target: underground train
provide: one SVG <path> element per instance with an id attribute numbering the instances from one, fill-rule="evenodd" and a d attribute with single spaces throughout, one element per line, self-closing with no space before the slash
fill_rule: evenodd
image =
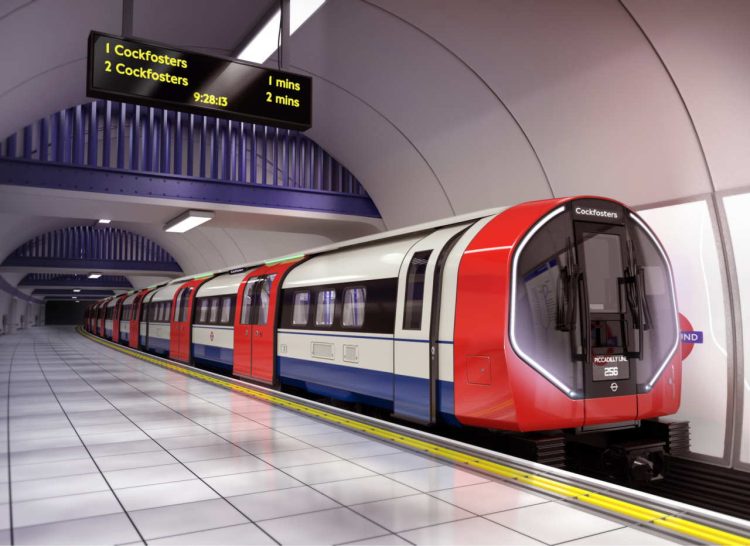
<path id="1" fill-rule="evenodd" d="M 600 197 L 574 197 L 531 202 L 340 243 L 295 256 L 178 280 L 102 300 L 88 309 L 85 326 L 90 332 L 121 344 L 200 367 L 279 387 L 289 386 L 329 398 L 384 408 L 397 418 L 423 424 L 447 424 L 520 432 L 560 429 L 592 430 L 632 427 L 644 420 L 675 413 L 680 405 L 681 361 L 677 308 L 672 270 L 665 250 L 645 221 L 621 203 Z"/>

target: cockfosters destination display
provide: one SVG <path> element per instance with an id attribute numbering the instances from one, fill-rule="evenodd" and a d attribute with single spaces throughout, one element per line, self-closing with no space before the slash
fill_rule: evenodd
<path id="1" fill-rule="evenodd" d="M 205 114 L 281 127 L 303 130 L 311 127 L 312 81 L 309 77 L 268 68 L 235 60 L 180 50 L 151 43 L 91 31 L 89 38 L 87 84 L 87 95 L 91 97 L 118 100 L 152 106 Z"/>

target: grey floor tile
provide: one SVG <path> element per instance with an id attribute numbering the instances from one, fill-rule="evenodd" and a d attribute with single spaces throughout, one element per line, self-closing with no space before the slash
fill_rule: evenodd
<path id="1" fill-rule="evenodd" d="M 196 478 L 193 474 L 181 464 L 176 463 L 172 464 L 106 472 L 104 473 L 111 486 L 115 489 L 178 481 L 182 481 Z"/>
<path id="2" fill-rule="evenodd" d="M 333 461 L 335 462 L 320 463 L 303 466 L 297 466 L 285 469 L 287 473 L 303 482 L 310 484 L 314 484 L 351 479 L 374 475 L 374 473 L 367 469 L 347 461 Z"/>
<path id="3" fill-rule="evenodd" d="M 316 435 L 306 436 L 304 437 L 304 441 L 310 445 L 317 447 L 325 447 L 358 442 L 368 438 L 365 436 L 349 432 L 341 431 L 343 432 L 336 432 Z"/>
<path id="4" fill-rule="evenodd" d="M 212 546 L 225 546 L 256 545 L 277 544 L 267 534 L 254 524 L 249 523 L 232 526 L 163 538 L 150 540 L 149 544 L 177 545 Z"/>
<path id="5" fill-rule="evenodd" d="M 12 461 L 14 465 L 20 465 L 40 463 L 55 463 L 68 460 L 88 458 L 88 454 L 85 448 L 81 445 L 72 447 L 55 448 L 15 452 L 12 455 Z"/>
<path id="6" fill-rule="evenodd" d="M 278 468 L 283 468 L 318 463 L 337 461 L 342 460 L 338 457 L 318 448 L 307 448 L 298 450 L 262 453 L 258 454 L 259 458 Z"/>
<path id="7" fill-rule="evenodd" d="M 140 440 L 94 445 L 87 446 L 90 453 L 95 457 L 99 456 L 118 455 L 133 453 L 140 453 L 152 451 L 160 451 L 162 448 L 152 440 L 149 439 L 145 440 Z"/>
<path id="8" fill-rule="evenodd" d="M 93 473 L 42 479 L 38 480 L 17 481 L 12 483 L 12 494 L 14 503 L 29 500 L 63 496 L 102 491 L 108 491 L 109 487 L 101 475 L 97 472 Z"/>
<path id="9" fill-rule="evenodd" d="M 239 430 L 226 432 L 218 431 L 215 433 L 233 443 L 250 442 L 254 442 L 274 439 L 275 438 L 289 438 L 288 436 L 265 427 L 249 430 Z"/>
<path id="10" fill-rule="evenodd" d="M 138 440 L 148 440 L 149 438 L 146 434 L 139 430 L 135 429 L 127 432 L 121 432 L 97 434 L 82 435 L 83 442 L 88 446 L 113 443 L 137 441 Z"/>
<path id="11" fill-rule="evenodd" d="M 11 527 L 10 522 L 10 504 L 0 504 L 0 530 L 8 529 Z"/>
<path id="12" fill-rule="evenodd" d="M 472 516 L 469 512 L 424 494 L 409 496 L 357 505 L 351 508 L 360 513 L 391 531 L 396 532 L 468 518 Z"/>
<path id="13" fill-rule="evenodd" d="M 542 543 L 509 529 L 485 519 L 476 517 L 422 528 L 416 530 L 401 532 L 400 535 L 412 543 L 419 545 L 423 544 L 434 545 L 496 545 L 501 544 L 524 545 L 542 545 Z"/>
<path id="14" fill-rule="evenodd" d="M 680 542 L 667 539 L 648 532 L 641 528 L 626 527 L 612 531 L 605 532 L 600 534 L 593 535 L 566 543 L 572 545 L 600 545 L 604 544 L 614 546 L 653 546 L 673 544 L 682 544 Z"/>
<path id="15" fill-rule="evenodd" d="M 385 533 L 383 528 L 352 512 L 346 508 L 339 508 L 330 510 L 264 521 L 257 523 L 274 538 L 283 544 L 334 544 L 381 536 Z"/>
<path id="16" fill-rule="evenodd" d="M 425 492 L 458 487 L 489 482 L 488 478 L 483 476 L 454 467 L 446 465 L 438 466 L 388 474 L 390 478 Z"/>
<path id="17" fill-rule="evenodd" d="M 13 526 L 22 527 L 67 520 L 76 519 L 123 512 L 114 495 L 109 491 L 40 499 L 13 503 Z"/>
<path id="18" fill-rule="evenodd" d="M 227 444 L 227 441 L 220 437 L 212 433 L 204 432 L 204 433 L 187 436 L 184 436 L 165 438 L 159 440 L 159 444 L 165 448 L 170 450 L 175 449 L 180 449 L 213 445 L 223 445 Z"/>
<path id="19" fill-rule="evenodd" d="M 366 477 L 319 484 L 313 487 L 330 497 L 347 506 L 417 494 L 419 491 L 383 476 Z"/>
<path id="20" fill-rule="evenodd" d="M 548 498 L 525 491 L 515 487 L 496 482 L 488 482 L 479 484 L 433 492 L 432 495 L 473 513 L 481 515 L 548 502 L 552 502 Z"/>
<path id="21" fill-rule="evenodd" d="M 310 448 L 310 445 L 297 439 L 280 436 L 273 437 L 275 438 L 246 442 L 239 442 L 237 445 L 248 452 L 256 455 L 271 452 L 290 451 Z"/>
<path id="22" fill-rule="evenodd" d="M 119 513 L 76 520 L 72 520 L 33 526 L 14 528 L 14 535 L 16 544 L 31 544 L 88 545 L 117 544 L 140 542 L 137 532 L 124 513 Z"/>
<path id="23" fill-rule="evenodd" d="M 182 481 L 118 489 L 114 491 L 127 511 L 132 511 L 163 506 L 193 502 L 218 498 L 218 494 L 200 480 L 196 479 Z"/>
<path id="24" fill-rule="evenodd" d="M 223 499 L 216 499 L 129 512 L 132 518 L 146 540 L 183 534 L 229 526 L 247 522 L 247 518 Z"/>
<path id="25" fill-rule="evenodd" d="M 442 463 L 434 459 L 422 456 L 405 451 L 397 453 L 368 457 L 351 459 L 352 462 L 378 473 L 384 474 L 416 469 L 437 466 Z"/>
<path id="26" fill-rule="evenodd" d="M 249 430 L 263 430 L 267 428 L 265 426 L 250 419 L 242 418 L 236 418 L 229 422 L 221 423 L 208 427 L 213 431 L 219 433 L 230 433 Z"/>
<path id="27" fill-rule="evenodd" d="M 242 495 L 252 493 L 296 487 L 304 484 L 278 470 L 269 470 L 209 478 L 205 478 L 205 482 L 225 497 Z"/>
<path id="28" fill-rule="evenodd" d="M 68 447 L 74 447 L 83 445 L 77 436 L 66 436 L 59 438 L 39 438 L 26 440 L 12 441 L 9 449 L 13 452 L 20 452 L 33 450 L 54 449 Z"/>
<path id="29" fill-rule="evenodd" d="M 170 453 L 183 462 L 187 462 L 200 461 L 247 455 L 248 453 L 236 446 L 226 443 L 224 444 L 185 448 L 175 449 L 170 449 Z"/>
<path id="30" fill-rule="evenodd" d="M 90 458 L 70 460 L 58 464 L 52 463 L 38 463 L 23 465 L 17 465 L 13 464 L 11 468 L 11 476 L 13 481 L 29 480 L 81 474 L 85 474 L 99 472 L 90 457 Z"/>
<path id="31" fill-rule="evenodd" d="M 339 504 L 322 494 L 307 487 L 295 487 L 287 489 L 230 497 L 226 499 L 239 509 L 252 520 L 257 521 L 341 507 Z"/>
<path id="32" fill-rule="evenodd" d="M 546 503 L 506 511 L 485 516 L 489 519 L 528 536 L 549 544 L 573 540 L 623 527 L 623 525 L 609 520 L 560 503 Z"/>
<path id="33" fill-rule="evenodd" d="M 169 438 L 175 438 L 198 435 L 206 433 L 206 429 L 202 426 L 190 423 L 186 425 L 168 427 L 166 428 L 151 428 L 145 423 L 139 424 L 147 434 L 151 437 L 158 440 Z"/>
<path id="34" fill-rule="evenodd" d="M 334 426 L 323 424 L 319 422 L 312 422 L 303 424 L 289 426 L 273 427 L 277 430 L 292 437 L 301 438 L 312 435 L 328 434 L 341 432 L 340 428 Z"/>
<path id="35" fill-rule="evenodd" d="M 360 540 L 344 543 L 348 546 L 394 546 L 409 545 L 410 543 L 394 534 L 389 534 L 376 537 L 370 539 Z"/>
<path id="36" fill-rule="evenodd" d="M 102 471 L 110 471 L 162 465 L 174 464 L 178 461 L 166 451 L 148 451 L 150 452 L 134 453 L 118 455 L 95 456 L 96 463 Z"/>
<path id="37" fill-rule="evenodd" d="M 350 459 L 360 457 L 364 457 L 386 455 L 401 452 L 402 450 L 389 444 L 378 442 L 365 440 L 360 442 L 336 445 L 325 447 L 326 451 L 342 458 Z"/>
<path id="38" fill-rule="evenodd" d="M 187 467 L 201 478 L 219 476 L 242 473 L 271 469 L 272 467 L 258 458 L 252 455 L 243 455 L 245 456 L 223 458 L 185 463 Z"/>

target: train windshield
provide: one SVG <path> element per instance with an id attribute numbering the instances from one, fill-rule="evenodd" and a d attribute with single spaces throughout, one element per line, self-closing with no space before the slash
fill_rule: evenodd
<path id="1" fill-rule="evenodd" d="M 615 204 L 595 203 L 596 209 L 581 207 L 561 207 L 548 214 L 525 236 L 514 256 L 510 333 L 512 347 L 522 359 L 572 398 L 586 397 L 617 396 L 649 391 L 676 350 L 678 342 L 678 330 L 672 278 L 667 259 L 656 238 L 645 223 Z"/>

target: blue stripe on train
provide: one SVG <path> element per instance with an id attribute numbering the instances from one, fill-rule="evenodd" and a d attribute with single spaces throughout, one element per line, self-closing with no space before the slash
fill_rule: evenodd
<path id="1" fill-rule="evenodd" d="M 197 364 L 213 368 L 223 372 L 231 374 L 233 369 L 233 349 L 193 343 L 192 346 L 192 353 L 194 361 Z"/>
<path id="2" fill-rule="evenodd" d="M 148 337 L 148 343 L 147 350 L 152 351 L 160 355 L 168 355 L 170 347 L 169 346 L 169 340 L 167 339 L 152 337 Z"/>
<path id="3" fill-rule="evenodd" d="M 302 387 L 311 392 L 350 402 L 362 402 L 392 409 L 403 415 L 425 420 L 429 412 L 429 380 L 399 375 L 395 376 L 391 373 L 323 363 L 315 361 L 285 357 L 278 357 L 280 378 L 282 382 Z M 438 391 L 438 410 L 444 419 L 454 422 L 454 395 L 453 382 L 440 381 Z M 397 397 L 394 404 L 394 391 Z"/>

